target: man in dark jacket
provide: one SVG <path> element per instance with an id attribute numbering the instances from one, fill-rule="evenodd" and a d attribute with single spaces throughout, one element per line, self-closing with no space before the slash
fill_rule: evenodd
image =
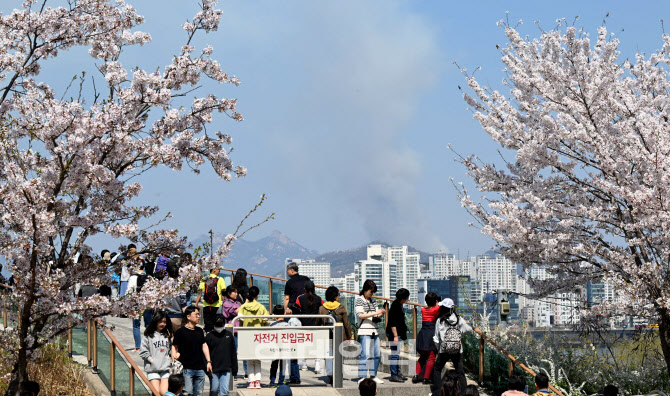
<path id="1" fill-rule="evenodd" d="M 299 268 L 297 263 L 292 262 L 287 265 L 287 273 L 290 278 L 286 283 L 285 287 L 284 310 L 287 315 L 299 313 L 292 310 L 296 307 L 296 302 L 299 296 L 305 293 L 305 283 L 309 281 L 309 277 L 298 274 Z M 292 359 L 290 363 L 290 378 L 287 384 L 300 384 L 300 380 L 299 365 L 297 359 Z"/>
<path id="2" fill-rule="evenodd" d="M 237 375 L 238 363 L 234 337 L 232 333 L 225 329 L 225 321 L 222 315 L 217 315 L 214 322 L 213 331 L 207 334 L 205 340 L 209 348 L 210 354 L 212 361 L 212 373 L 210 394 L 224 395 L 228 395 L 229 389 L 228 389 L 231 377 Z"/>

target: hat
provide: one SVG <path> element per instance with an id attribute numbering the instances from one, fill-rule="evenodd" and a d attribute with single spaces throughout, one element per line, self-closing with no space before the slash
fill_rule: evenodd
<path id="1" fill-rule="evenodd" d="M 292 391 L 290 387 L 287 385 L 283 384 L 278 386 L 275 392 L 275 396 L 292 396 Z"/>
<path id="2" fill-rule="evenodd" d="M 293 270 L 297 272 L 299 271 L 299 267 L 297 263 L 293 262 L 292 262 L 287 265 L 287 270 Z"/>
<path id="3" fill-rule="evenodd" d="M 455 304 L 454 304 L 453 300 L 449 298 L 444 298 L 439 304 L 439 306 L 442 306 L 448 308 L 453 308 Z"/>

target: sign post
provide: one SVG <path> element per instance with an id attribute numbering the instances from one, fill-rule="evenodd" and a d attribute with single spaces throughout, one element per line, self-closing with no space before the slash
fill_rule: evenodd
<path id="1" fill-rule="evenodd" d="M 336 323 L 335 326 L 333 336 L 333 371 L 332 375 L 333 377 L 333 381 L 331 385 L 334 388 L 343 388 L 343 358 L 341 353 L 341 349 L 343 345 L 343 337 L 344 331 L 342 323 Z"/>

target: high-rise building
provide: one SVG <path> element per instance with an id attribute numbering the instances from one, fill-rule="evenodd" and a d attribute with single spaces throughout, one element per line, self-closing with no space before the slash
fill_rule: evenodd
<path id="1" fill-rule="evenodd" d="M 478 276 L 475 270 L 475 261 L 469 259 L 463 260 L 458 260 L 454 254 L 444 253 L 437 253 L 429 257 L 429 268 L 432 268 L 433 272 L 433 277 L 438 278 L 444 278 L 452 276 L 469 276 L 474 279 Z"/>
<path id="2" fill-rule="evenodd" d="M 346 278 L 342 277 L 338 277 L 340 278 L 331 278 L 329 285 L 330 286 L 334 286 L 338 288 L 340 290 L 346 290 Z"/>
<path id="3" fill-rule="evenodd" d="M 477 278 L 482 282 L 482 293 L 491 293 L 497 290 L 501 290 L 516 291 L 517 281 L 517 265 L 503 255 L 492 252 L 487 252 L 487 254 L 481 255 L 471 258 L 471 262 L 477 273 Z"/>
<path id="4" fill-rule="evenodd" d="M 352 292 L 356 292 L 360 291 L 359 286 L 357 275 L 355 273 L 349 273 L 345 275 L 345 286 L 344 290 L 350 291 Z"/>
<path id="5" fill-rule="evenodd" d="M 530 308 L 525 310 L 525 318 L 537 327 L 550 327 L 556 325 L 557 305 L 556 295 L 552 295 L 544 298 L 536 299 L 525 299 L 525 308 Z M 532 291 L 534 281 L 545 281 L 555 278 L 555 275 L 549 273 L 545 268 L 538 266 L 533 266 L 526 271 L 526 280 Z M 531 313 L 534 316 L 530 318 Z"/>
<path id="6" fill-rule="evenodd" d="M 425 295 L 429 292 L 434 292 L 442 298 L 451 298 L 459 309 L 459 313 L 466 317 L 470 317 L 476 308 L 479 301 L 474 299 L 479 297 L 478 283 L 475 279 L 474 281 L 468 276 L 451 276 L 451 277 L 440 279 L 421 279 L 417 280 L 418 299 L 417 302 L 421 304 L 425 304 Z"/>
<path id="7" fill-rule="evenodd" d="M 357 280 L 357 285 L 356 289 L 351 291 L 361 290 L 364 282 L 369 279 L 375 282 L 377 286 L 377 296 L 389 298 L 394 298 L 396 290 L 398 269 L 395 261 L 384 261 L 372 259 L 357 261 L 355 264 L 355 269 L 354 273 Z"/>
<path id="8" fill-rule="evenodd" d="M 455 275 L 462 275 L 460 272 L 460 266 L 459 261 L 454 254 L 444 253 L 437 253 L 429 257 L 429 267 L 432 267 L 433 273 L 433 277 L 440 279 L 443 279 Z"/>
<path id="9" fill-rule="evenodd" d="M 418 301 L 417 288 L 417 281 L 420 277 L 421 272 L 420 263 L 420 254 L 415 252 L 409 252 L 407 246 L 400 246 L 386 247 L 382 245 L 368 245 L 368 257 L 379 256 L 382 260 L 395 261 L 397 268 L 397 282 L 396 287 L 391 294 L 391 298 L 395 298 L 395 291 L 400 288 L 405 288 L 409 290 L 410 294 L 410 301 L 414 302 Z"/>

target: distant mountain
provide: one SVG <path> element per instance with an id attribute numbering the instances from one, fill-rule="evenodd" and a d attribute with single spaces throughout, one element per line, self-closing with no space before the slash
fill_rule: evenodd
<path id="1" fill-rule="evenodd" d="M 381 244 L 387 246 L 391 246 L 390 244 L 379 241 L 374 241 L 355 249 L 343 250 L 325 253 L 324 253 L 314 258 L 318 261 L 329 262 L 331 263 L 331 277 L 343 277 L 345 274 L 354 272 L 354 262 L 366 259 L 367 255 L 367 246 L 373 244 Z M 420 263 L 428 263 L 428 257 L 433 253 L 428 253 L 419 251 L 408 245 L 408 252 L 418 252 L 420 255 Z"/>
<path id="2" fill-rule="evenodd" d="M 318 252 L 306 248 L 293 241 L 288 237 L 280 232 L 275 230 L 271 235 L 260 239 L 256 241 L 250 241 L 243 239 L 236 240 L 230 252 L 223 261 L 223 265 L 228 268 L 244 268 L 249 272 L 261 274 L 274 275 L 283 274 L 284 260 L 291 257 L 302 258 L 311 258 L 317 255 Z M 197 247 L 203 243 L 209 242 L 209 235 L 205 234 L 194 240 L 193 245 Z M 219 246 L 223 243 L 223 235 L 214 234 L 214 244 L 215 248 Z"/>
<path id="3" fill-rule="evenodd" d="M 256 241 L 250 241 L 243 239 L 237 240 L 228 256 L 223 260 L 223 265 L 228 268 L 244 268 L 249 272 L 267 275 L 283 276 L 285 258 L 313 259 L 331 263 L 331 277 L 342 277 L 346 274 L 354 272 L 354 262 L 365 259 L 367 255 L 367 245 L 372 244 L 379 244 L 390 246 L 387 242 L 375 241 L 354 249 L 334 251 L 320 254 L 316 251 L 304 247 L 292 240 L 284 234 L 275 230 L 270 236 L 262 238 Z M 210 240 L 209 234 L 204 234 L 192 241 L 195 248 Z M 430 253 L 418 251 L 412 247 L 408 247 L 408 251 L 420 253 L 420 263 L 427 263 Z M 223 243 L 223 235 L 215 234 L 213 239 L 215 248 Z"/>

